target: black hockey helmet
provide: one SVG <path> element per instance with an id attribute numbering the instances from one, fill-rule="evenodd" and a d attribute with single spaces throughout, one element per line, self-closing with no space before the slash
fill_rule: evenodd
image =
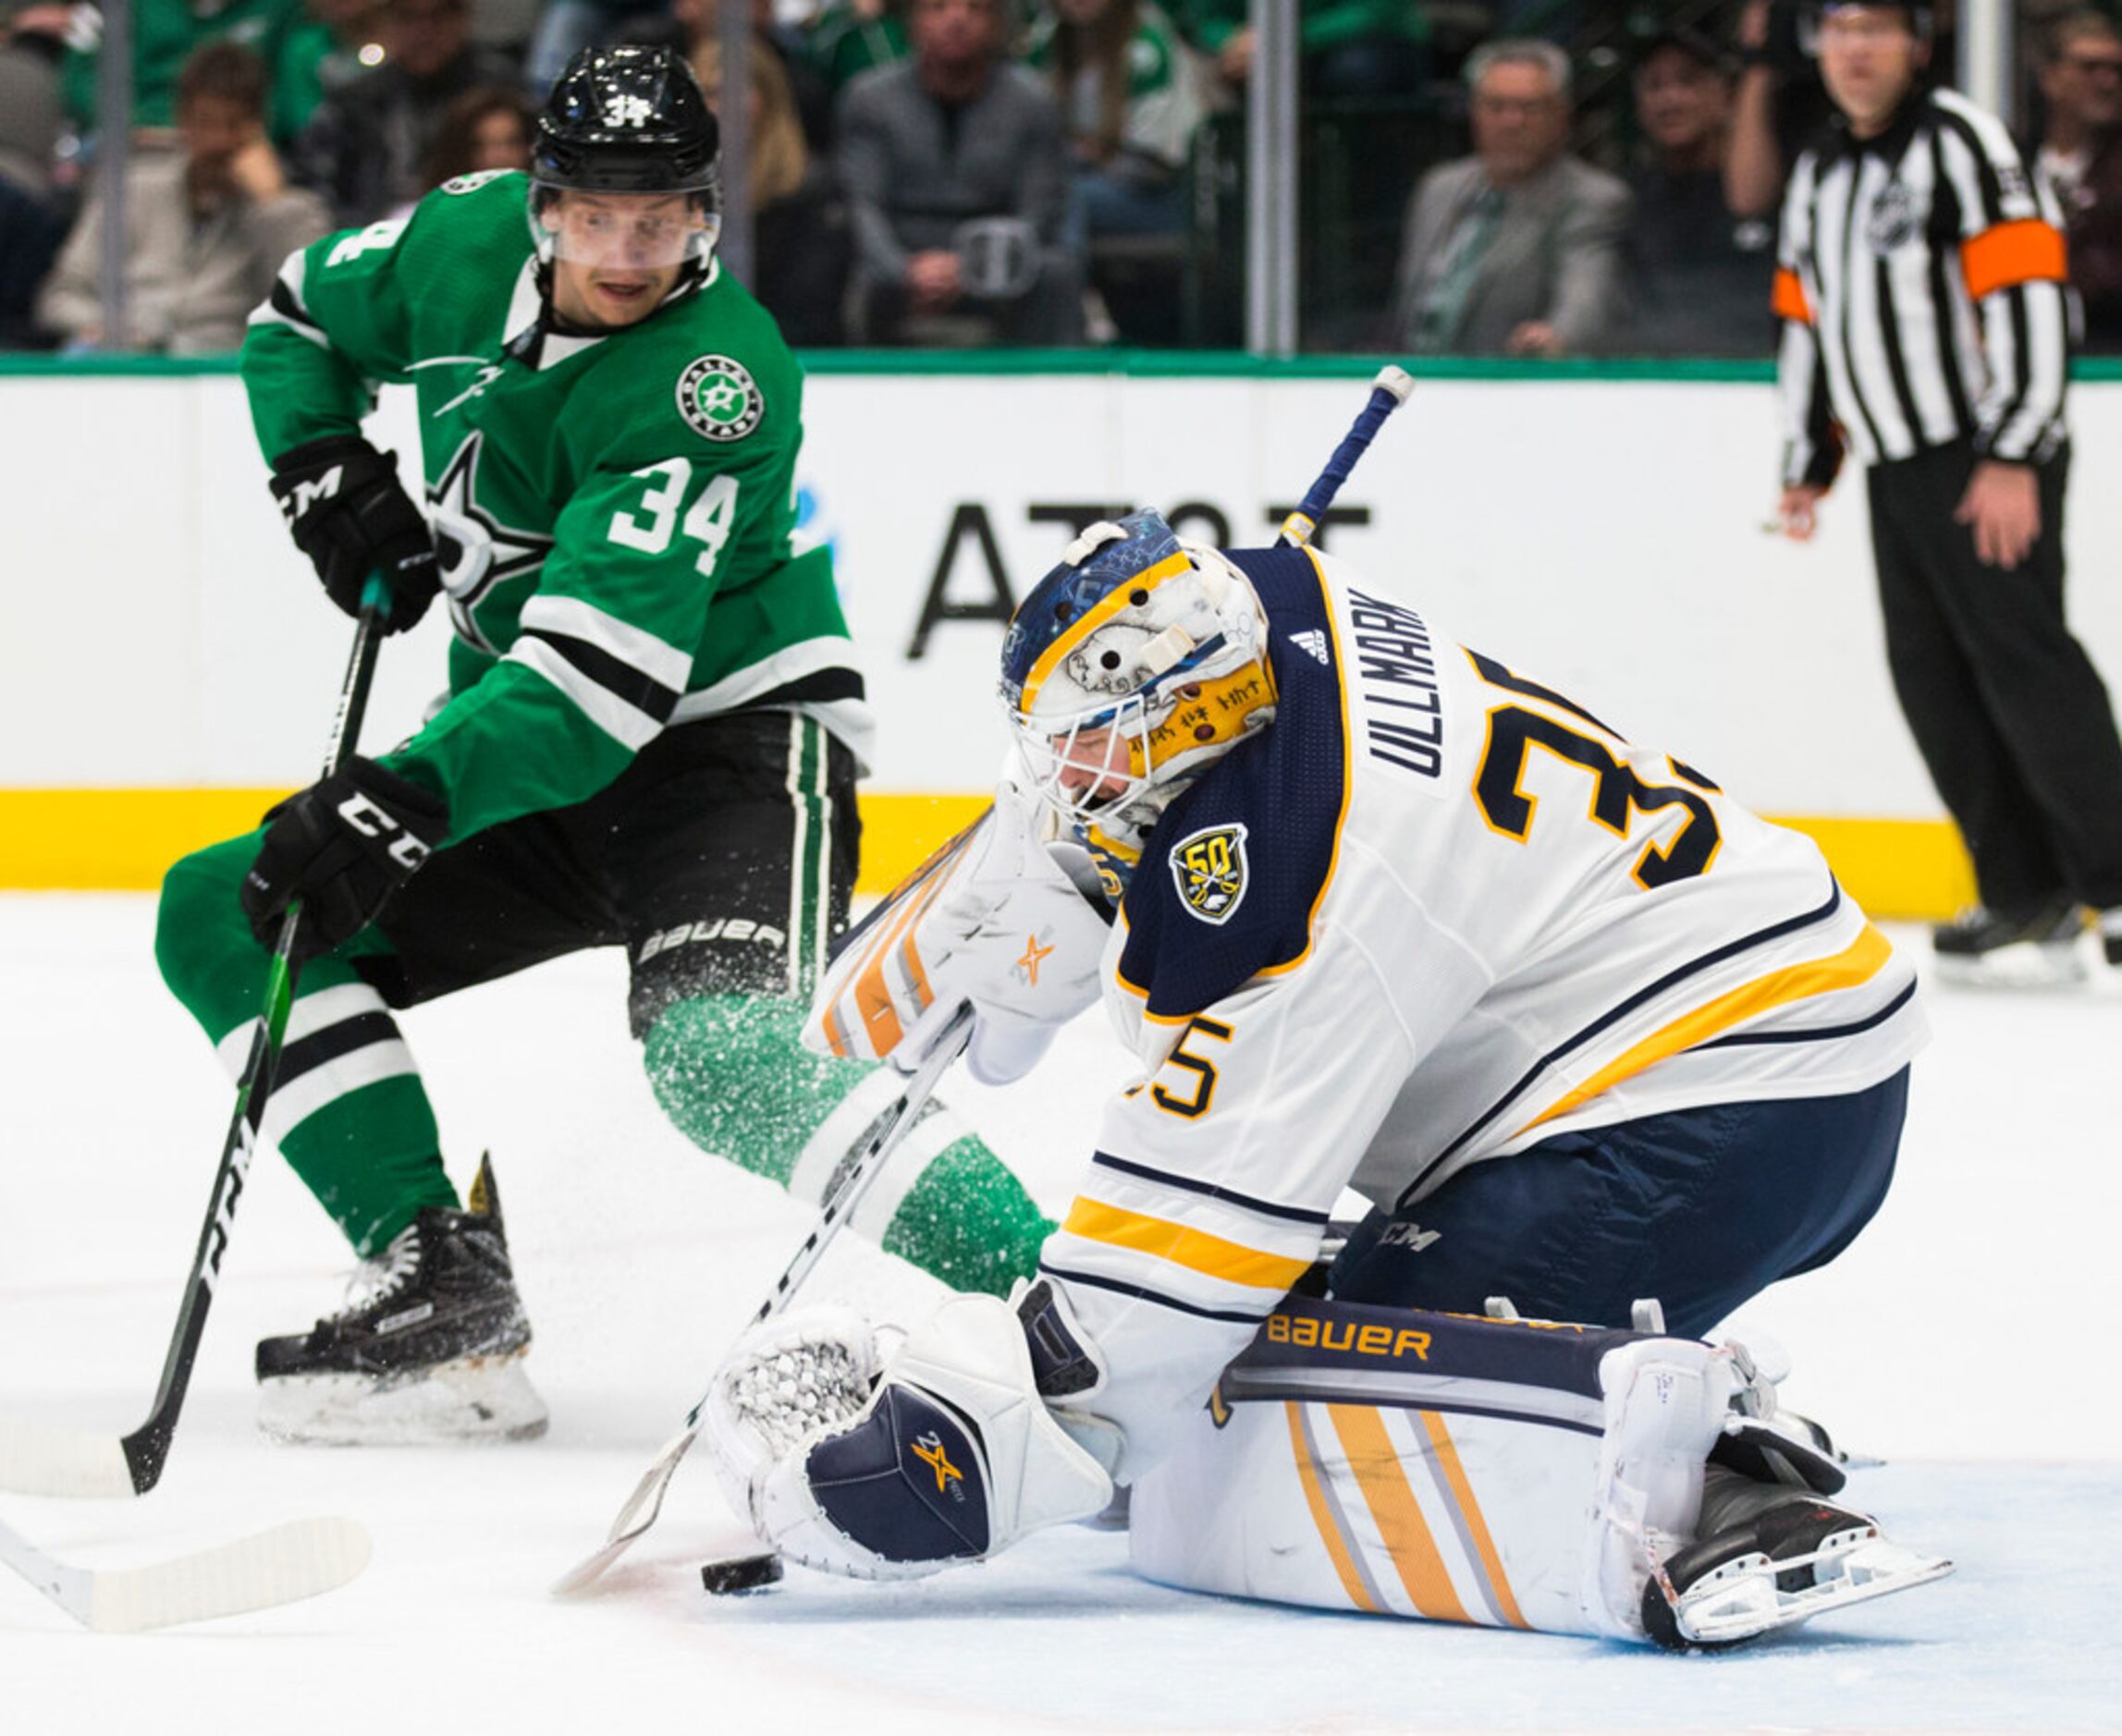
<path id="1" fill-rule="evenodd" d="M 577 54 L 554 86 L 535 126 L 531 173 L 534 187 L 612 193 L 686 192 L 701 195 L 710 212 L 718 209 L 718 126 L 688 64 L 668 46 L 622 45 L 587 48 Z"/>

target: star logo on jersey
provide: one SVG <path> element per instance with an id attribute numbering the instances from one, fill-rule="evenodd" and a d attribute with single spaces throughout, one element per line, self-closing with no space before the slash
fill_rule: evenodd
<path id="1" fill-rule="evenodd" d="M 1037 986 L 1040 962 L 1055 949 L 1053 945 L 1040 946 L 1036 935 L 1027 935 L 1027 946 L 1025 951 L 1015 962 L 1017 969 L 1024 972 L 1026 985 L 1033 988 Z"/>
<path id="2" fill-rule="evenodd" d="M 937 1433 L 929 1432 L 915 1438 L 912 1445 L 914 1454 L 929 1466 L 936 1475 L 937 1488 L 939 1493 L 947 1491 L 952 1482 L 963 1482 L 963 1473 L 949 1461 L 944 1445 Z"/>
<path id="3" fill-rule="evenodd" d="M 1246 850 L 1247 829 L 1242 823 L 1203 828 L 1176 842 L 1167 859 L 1182 904 L 1188 913 L 1205 923 L 1220 926 L 1228 921 L 1241 904 L 1250 878 Z"/>
<path id="4" fill-rule="evenodd" d="M 474 431 L 461 444 L 438 480 L 429 489 L 429 516 L 435 543 L 439 574 L 458 635 L 480 649 L 497 655 L 497 649 L 477 627 L 472 612 L 499 582 L 539 568 L 553 544 L 550 537 L 505 526 L 477 503 L 477 471 L 484 433 Z"/>
<path id="5" fill-rule="evenodd" d="M 764 415 L 765 400 L 750 373 L 734 360 L 718 354 L 697 358 L 683 371 L 677 387 L 677 406 L 683 418 L 701 436 L 718 443 L 742 439 L 757 427 Z"/>

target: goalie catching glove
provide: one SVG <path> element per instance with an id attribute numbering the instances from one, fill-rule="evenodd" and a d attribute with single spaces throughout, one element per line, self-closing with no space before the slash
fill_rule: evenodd
<path id="1" fill-rule="evenodd" d="M 1024 1325 L 1009 1304 L 993 1296 L 956 1295 L 944 1302 L 885 1363 L 869 1323 L 846 1308 L 808 1308 L 764 1323 L 741 1340 L 714 1384 L 707 1424 L 724 1491 L 766 1542 L 797 1563 L 844 1576 L 883 1581 L 917 1577 L 996 1554 L 1032 1530 L 1095 1515 L 1108 1505 L 1113 1485 L 1097 1461 L 1065 1432 L 1041 1396 Z"/>
<path id="2" fill-rule="evenodd" d="M 1004 1084 L 1029 1071 L 1049 1047 L 1058 1028 L 1098 998 L 1108 918 L 1088 853 L 1074 844 L 1042 837 L 1038 812 L 1006 783 L 990 809 L 901 886 L 840 944 L 803 1033 L 808 1047 L 849 1058 L 887 1059 L 902 1071 L 914 1072 L 926 1057 L 960 1005 L 970 1002 L 976 1014 L 966 1061 L 975 1078 L 986 1084 Z"/>
<path id="3" fill-rule="evenodd" d="M 293 956 L 302 960 L 337 948 L 374 920 L 389 896 L 417 871 L 448 833 L 447 803 L 425 789 L 365 758 L 354 755 L 340 770 L 269 810 L 264 840 L 240 889 L 241 904 L 261 946 L 273 947 L 281 916 L 294 899 L 302 900 L 304 916 Z"/>
<path id="4" fill-rule="evenodd" d="M 429 523 L 400 483 L 394 454 L 381 452 L 359 435 L 337 435 L 305 443 L 275 458 L 270 484 L 297 544 L 311 560 L 330 599 L 348 615 L 358 617 L 369 575 L 380 574 L 390 590 L 390 606 L 384 630 L 388 633 L 405 632 L 422 617 L 440 586 L 435 549 Z"/>

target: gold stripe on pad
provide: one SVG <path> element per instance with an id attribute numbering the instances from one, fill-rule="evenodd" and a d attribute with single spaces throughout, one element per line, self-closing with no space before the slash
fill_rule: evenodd
<path id="1" fill-rule="evenodd" d="M 1441 1414 L 1423 1410 L 1417 1412 L 1432 1448 L 1432 1451 L 1464 1518 L 1502 1615 L 1510 1625 L 1521 1629 L 1529 1628 L 1515 1601 L 1497 1549 L 1455 1446 Z"/>
<path id="2" fill-rule="evenodd" d="M 1288 1290 L 1309 1267 L 1310 1261 L 1271 1254 L 1168 1220 L 1078 1197 L 1061 1229 L 1068 1234 L 1157 1257 L 1221 1281 L 1279 1292 Z"/>
<path id="3" fill-rule="evenodd" d="M 1350 1550 L 1326 1497 L 1306 1437 L 1300 1405 L 1295 1401 L 1286 1401 L 1284 1406 L 1291 1437 L 1293 1455 L 1307 1507 L 1343 1589 L 1355 1608 L 1372 1613 L 1383 1613 L 1370 1595 L 1354 1563 Z"/>
<path id="4" fill-rule="evenodd" d="M 1469 1620 L 1407 1480 L 1398 1449 L 1393 1444 L 1375 1406 L 1329 1403 L 1328 1410 L 1356 1479 L 1403 1583 L 1418 1613 L 1429 1619 L 1466 1622 Z"/>

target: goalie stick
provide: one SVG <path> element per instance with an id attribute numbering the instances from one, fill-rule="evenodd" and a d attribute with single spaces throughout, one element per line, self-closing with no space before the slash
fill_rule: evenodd
<path id="1" fill-rule="evenodd" d="M 265 984 L 263 1011 L 237 1089 L 236 1102 L 156 1395 L 145 1422 L 122 1438 L 49 1427 L 30 1421 L 0 1417 L 0 1488 L 15 1493 L 62 1497 L 128 1498 L 147 1493 L 159 1481 L 181 1409 L 269 1097 L 294 992 L 297 970 L 292 955 L 301 914 L 300 901 L 290 905 L 281 923 Z M 359 736 L 390 599 L 387 585 L 379 574 L 368 581 L 328 742 L 323 776 L 332 776 Z"/>
<path id="2" fill-rule="evenodd" d="M 965 1046 L 972 1031 L 974 1012 L 969 1003 L 962 1005 L 856 1158 L 840 1177 L 810 1232 L 747 1326 L 753 1327 L 779 1312 L 809 1276 L 826 1248 L 908 1131 L 914 1126 L 940 1080 Z M 590 1586 L 656 1521 L 666 1491 L 679 1465 L 701 1432 L 702 1421 L 714 1389 L 712 1383 L 686 1416 L 684 1426 L 664 1447 L 615 1518 L 603 1546 L 555 1582 L 551 1589 L 556 1595 L 570 1595 Z"/>
<path id="3" fill-rule="evenodd" d="M 100 1632 L 137 1632 L 285 1605 L 333 1590 L 358 1576 L 369 1560 L 372 1547 L 366 1532 L 356 1522 L 343 1518 L 308 1518 L 282 1524 L 230 1543 L 130 1569 L 93 1570 L 67 1564 L 39 1550 L 5 1524 L 0 1522 L 0 1559 L 86 1627 Z"/>
<path id="4" fill-rule="evenodd" d="M 1308 543 L 1342 486 L 1387 419 L 1410 395 L 1415 385 L 1411 376 L 1396 365 L 1387 365 L 1375 376 L 1368 400 L 1295 510 L 1285 519 L 1278 533 L 1278 543 L 1297 547 Z"/>

